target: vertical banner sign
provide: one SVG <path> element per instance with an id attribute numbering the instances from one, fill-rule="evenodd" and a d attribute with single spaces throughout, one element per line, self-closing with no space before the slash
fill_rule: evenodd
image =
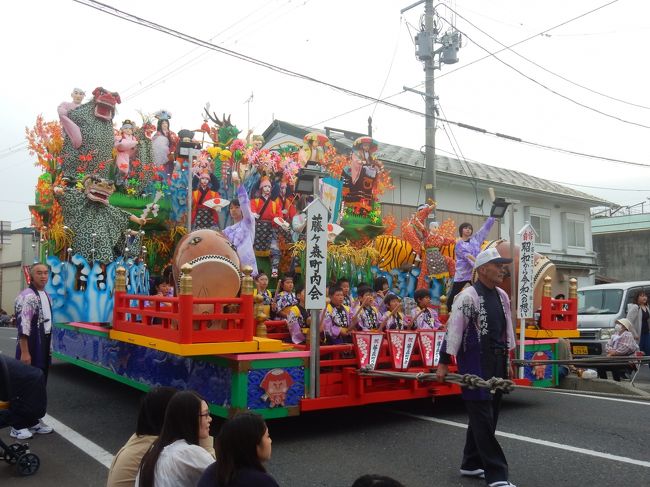
<path id="1" fill-rule="evenodd" d="M 311 310 L 320 310 L 326 307 L 327 255 L 327 234 L 328 210 L 320 199 L 316 198 L 306 209 L 307 217 L 306 250 L 305 265 L 306 269 L 305 278 L 305 308 Z"/>
<path id="2" fill-rule="evenodd" d="M 533 227 L 527 222 L 519 232 L 520 238 L 519 271 L 518 278 L 518 307 L 517 318 L 533 318 L 534 314 L 533 295 L 533 278 L 535 233 Z"/>
<path id="3" fill-rule="evenodd" d="M 524 358 L 525 342 L 525 319 L 534 317 L 533 289 L 534 285 L 533 280 L 534 254 L 535 232 L 532 226 L 528 221 L 519 232 L 520 238 L 519 269 L 517 293 L 518 291 L 518 303 L 517 316 L 520 320 L 519 355 L 520 360 Z M 524 378 L 524 367 L 520 367 L 519 372 L 519 378 Z"/>

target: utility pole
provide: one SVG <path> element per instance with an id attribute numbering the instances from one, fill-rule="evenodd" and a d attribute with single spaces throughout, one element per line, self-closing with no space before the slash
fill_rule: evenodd
<path id="1" fill-rule="evenodd" d="M 425 183 L 425 204 L 435 200 L 436 179 L 435 148 L 435 132 L 436 128 L 435 113 L 435 102 L 434 81 L 435 59 L 433 52 L 432 55 L 424 58 L 425 84 L 425 175 L 424 181 Z M 438 33 L 433 20 L 433 0 L 425 0 L 425 26 L 426 38 L 432 48 Z"/>
<path id="2" fill-rule="evenodd" d="M 424 63 L 425 79 L 425 93 L 404 86 L 405 91 L 411 91 L 422 95 L 425 100 L 425 168 L 424 180 L 425 186 L 425 202 L 435 201 L 436 179 L 435 146 L 436 116 L 437 110 L 435 103 L 436 99 L 434 87 L 434 76 L 435 68 L 439 69 L 443 63 L 450 64 L 458 62 L 457 53 L 460 47 L 460 33 L 453 28 L 438 38 L 440 32 L 435 21 L 435 11 L 433 5 L 433 0 L 421 0 L 401 10 L 402 14 L 406 11 L 423 3 L 425 4 L 424 27 L 415 37 L 416 57 Z M 439 49 L 435 49 L 435 43 L 442 44 Z M 439 56 L 439 60 L 436 64 L 436 56 Z M 435 218 L 433 212 L 429 218 Z"/>

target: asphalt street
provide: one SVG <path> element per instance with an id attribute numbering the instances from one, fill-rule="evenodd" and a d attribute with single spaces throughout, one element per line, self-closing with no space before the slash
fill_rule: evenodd
<path id="1" fill-rule="evenodd" d="M 448 486 L 476 487 L 484 485 L 483 481 L 459 478 L 458 469 L 465 433 L 466 418 L 462 402 L 458 397 L 433 401 L 429 400 L 402 402 L 366 407 L 316 412 L 268 422 L 273 444 L 273 457 L 267 467 L 282 486 L 350 486 L 356 477 L 366 473 L 379 473 L 392 476 L 408 487 Z M 518 389 L 506 397 L 498 426 L 500 442 L 508 458 L 512 480 L 518 487 L 567 486 L 648 486 L 650 477 L 650 449 L 646 443 L 650 433 L 650 403 L 636 398 L 622 399 Z M 107 462 L 134 430 L 140 392 L 129 387 L 65 363 L 55 363 L 50 371 L 48 414 L 62 425 L 54 433 L 29 440 L 32 451 L 41 457 L 41 469 L 34 477 L 19 478 L 11 466 L 0 463 L 0 485 L 28 487 L 104 486 L 107 474 Z M 0 328 L 0 351 L 12 355 L 15 345 L 15 330 Z M 9 441 L 9 429 L 0 431 L 3 441 Z M 218 430 L 222 420 L 214 420 L 214 433 Z M 82 435 L 70 442 L 67 438 L 75 434 Z"/>

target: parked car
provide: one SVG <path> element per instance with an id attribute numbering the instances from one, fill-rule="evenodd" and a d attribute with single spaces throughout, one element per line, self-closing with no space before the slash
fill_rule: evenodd
<path id="1" fill-rule="evenodd" d="M 650 281 L 636 281 L 630 282 L 610 283 L 579 288 L 577 292 L 578 302 L 578 329 L 581 337 L 570 339 L 573 356 L 592 356 L 605 354 L 605 345 L 614 333 L 615 320 L 626 317 L 629 305 L 633 302 L 638 292 L 642 290 L 650 296 Z"/>

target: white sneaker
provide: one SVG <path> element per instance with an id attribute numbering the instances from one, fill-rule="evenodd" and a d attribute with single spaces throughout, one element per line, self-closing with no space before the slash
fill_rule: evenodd
<path id="1" fill-rule="evenodd" d="M 45 423 L 41 420 L 34 426 L 29 428 L 30 433 L 45 434 L 49 434 L 53 432 L 53 428 Z"/>
<path id="2" fill-rule="evenodd" d="M 12 427 L 11 426 L 10 436 L 19 440 L 24 440 L 29 439 L 33 437 L 33 435 L 28 428 L 24 428 L 20 429 L 17 430 Z"/>
<path id="3" fill-rule="evenodd" d="M 516 487 L 515 484 L 513 484 L 508 481 L 499 481 L 488 484 L 488 487 Z"/>

